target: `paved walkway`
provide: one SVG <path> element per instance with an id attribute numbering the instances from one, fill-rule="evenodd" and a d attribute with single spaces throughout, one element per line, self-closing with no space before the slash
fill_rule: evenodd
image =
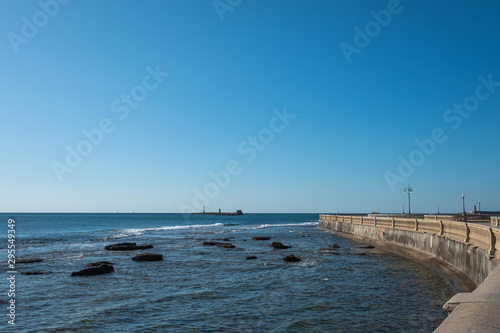
<path id="1" fill-rule="evenodd" d="M 448 317 L 438 328 L 435 332 L 439 333 L 454 332 L 452 333 L 469 332 L 500 332 L 500 315 L 499 311 L 500 305 L 500 266 L 497 266 L 488 276 L 483 283 L 478 286 L 472 293 L 461 293 L 457 294 L 446 303 L 444 307 L 448 311 L 453 310 Z"/>

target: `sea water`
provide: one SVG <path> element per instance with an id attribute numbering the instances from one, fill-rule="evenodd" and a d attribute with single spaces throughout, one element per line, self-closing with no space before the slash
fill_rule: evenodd
<path id="1" fill-rule="evenodd" d="M 7 254 L 8 219 L 15 219 L 16 259 L 41 258 L 42 263 L 16 264 L 15 328 L 8 324 L 9 281 L 2 279 L 0 298 L 3 313 L 0 331 L 35 332 L 320 332 L 334 331 L 357 332 L 431 332 L 446 318 L 441 306 L 455 293 L 450 286 L 431 270 L 410 260 L 375 249 L 362 249 L 359 243 L 317 229 L 318 214 L 246 214 L 242 216 L 226 216 L 163 214 L 0 214 L 0 231 L 5 245 L 2 259 L 4 275 L 8 277 Z M 116 269 L 113 273 L 96 276 L 71 277 L 71 273 L 86 268 L 86 264 L 99 261 L 111 261 Z M 154 245 L 153 249 L 113 252 L 104 250 L 104 246 L 121 242 L 131 242 Z M 156 262 L 135 262 L 132 257 L 142 252 L 162 253 L 164 260 Z M 204 241 L 221 241 L 227 238 L 236 248 L 230 249 L 202 245 Z M 276 250 L 268 246 L 273 240 L 292 246 L 284 250 Z M 287 263 L 282 260 L 289 253 L 302 259 L 296 263 Z M 50 272 L 49 274 L 31 275 L 20 274 L 34 271 Z M 256 236 L 272 237 L 269 241 L 251 240 Z M 337 242 L 341 248 L 334 250 L 330 246 Z M 258 259 L 246 260 L 250 255 Z"/>

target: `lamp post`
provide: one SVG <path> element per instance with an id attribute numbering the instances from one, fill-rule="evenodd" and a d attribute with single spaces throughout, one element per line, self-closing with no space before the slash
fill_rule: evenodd
<path id="1" fill-rule="evenodd" d="M 462 214 L 465 215 L 466 214 L 465 209 L 465 196 L 466 195 L 462 194 L 463 204 L 463 210 Z"/>
<path id="2" fill-rule="evenodd" d="M 404 189 L 404 193 L 408 193 L 408 209 L 409 215 L 411 215 L 411 211 L 410 198 L 411 193 L 413 193 L 413 189 L 412 189 L 409 184 L 408 187 Z"/>
<path id="3" fill-rule="evenodd" d="M 440 214 L 439 209 L 439 204 L 437 204 L 437 214 L 439 215 Z"/>
<path id="4" fill-rule="evenodd" d="M 481 213 L 480 202 L 479 200 L 478 202 L 479 212 L 478 210 L 479 214 Z"/>
<path id="5" fill-rule="evenodd" d="M 402 204 L 403 210 L 403 214 L 402 212 L 403 216 L 405 213 L 404 208 L 404 204 Z"/>

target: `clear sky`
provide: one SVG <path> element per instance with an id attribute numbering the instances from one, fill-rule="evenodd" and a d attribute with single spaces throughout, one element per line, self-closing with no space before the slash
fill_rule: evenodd
<path id="1" fill-rule="evenodd" d="M 53 0 L 27 1 L 2 0 L 0 15 L 0 117 L 0 211 L 14 212 L 177 212 L 203 209 L 212 210 L 256 212 L 400 212 L 408 197 L 402 192 L 409 183 L 413 187 L 412 212 L 436 212 L 439 203 L 441 212 L 461 212 L 463 193 L 468 211 L 479 199 L 483 210 L 500 210 L 499 144 L 500 96 L 500 1 L 405 0 L 397 1 L 200 0 L 142 1 Z"/>

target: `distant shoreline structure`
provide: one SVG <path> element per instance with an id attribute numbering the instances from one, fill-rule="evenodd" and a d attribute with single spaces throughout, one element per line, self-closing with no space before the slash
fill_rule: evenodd
<path id="1" fill-rule="evenodd" d="M 204 206 L 203 212 L 193 213 L 190 214 L 195 215 L 208 215 L 227 216 L 238 216 L 243 215 L 243 214 L 242 210 L 236 210 L 236 212 L 221 212 L 221 210 L 220 208 L 218 212 L 206 212 Z"/>

